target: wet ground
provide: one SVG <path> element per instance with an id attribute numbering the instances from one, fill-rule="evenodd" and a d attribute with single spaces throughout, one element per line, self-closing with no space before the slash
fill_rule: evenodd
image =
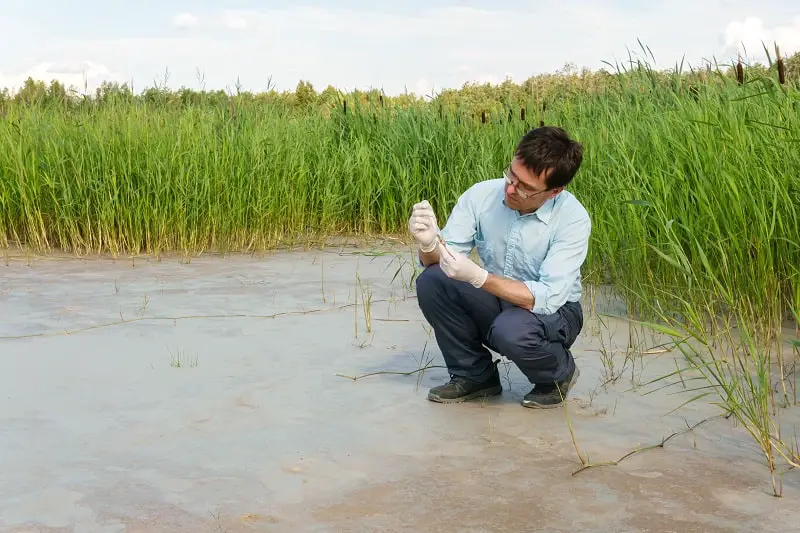
<path id="1" fill-rule="evenodd" d="M 637 385 L 676 369 L 672 355 L 653 348 L 665 339 L 637 336 L 632 340 L 649 353 L 624 360 L 630 332 L 624 322 L 600 318 L 586 301 L 587 324 L 573 351 L 582 373 L 566 410 L 531 411 L 518 404 L 529 386 L 514 366 L 500 366 L 505 390 L 501 398 L 455 406 L 426 402 L 427 389 L 448 379 L 436 345 L 418 310 L 410 282 L 411 254 L 357 254 L 350 248 L 252 257 L 134 260 L 11 257 L 0 269 L 0 532 L 373 532 L 488 532 L 503 531 L 636 532 L 797 531 L 800 474 L 792 471 L 783 477 L 783 498 L 773 498 L 771 481 L 761 453 L 745 430 L 726 419 L 713 419 L 670 439 L 663 447 L 635 453 L 615 466 L 600 466 L 572 474 L 582 466 L 575 444 L 590 464 L 614 460 L 719 413 L 703 400 L 669 413 L 699 392 L 671 388 L 653 393 Z M 601 386 L 610 376 L 603 354 L 616 353 L 613 383 Z M 405 376 L 427 364 L 434 367 Z"/>

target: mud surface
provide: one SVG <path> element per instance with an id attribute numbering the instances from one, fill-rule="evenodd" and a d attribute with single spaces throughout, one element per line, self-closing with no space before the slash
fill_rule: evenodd
<path id="1" fill-rule="evenodd" d="M 636 453 L 614 466 L 598 466 L 573 475 L 581 466 L 568 423 L 581 453 L 592 464 L 616 459 L 720 413 L 705 400 L 671 411 L 699 393 L 678 386 L 659 391 L 639 385 L 675 370 L 674 354 L 652 349 L 666 339 L 634 334 L 635 348 L 650 352 L 625 359 L 630 337 L 627 324 L 597 315 L 596 310 L 616 309 L 607 300 L 585 301 L 586 325 L 573 351 L 582 372 L 566 410 L 529 411 L 518 404 L 530 386 L 514 366 L 501 366 L 504 394 L 490 401 L 445 406 L 425 401 L 427 389 L 448 380 L 446 370 L 436 367 L 404 376 L 426 364 L 444 364 L 410 287 L 411 254 L 364 254 L 332 250 L 253 257 L 129 260 L 12 257 L 0 270 L 0 532 L 364 532 L 379 531 L 428 532 L 567 531 L 662 532 L 795 531 L 799 522 L 800 474 L 791 471 L 782 478 L 783 498 L 775 498 L 763 455 L 745 430 L 724 419 L 714 418 L 658 447 Z M 614 353 L 614 383 L 601 385 L 611 377 L 602 355 Z M 396 372 L 349 379 L 372 372 Z"/>

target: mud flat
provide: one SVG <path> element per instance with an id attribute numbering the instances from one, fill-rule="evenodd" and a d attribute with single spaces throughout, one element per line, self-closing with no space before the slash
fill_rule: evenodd
<path id="1" fill-rule="evenodd" d="M 419 311 L 411 284 L 411 254 L 329 249 L 262 256 L 201 257 L 190 260 L 30 258 L 11 256 L 0 277 L 0 532 L 123 532 L 368 531 L 485 532 L 503 531 L 638 532 L 795 531 L 800 519 L 800 474 L 791 471 L 782 478 L 783 498 L 774 497 L 762 452 L 744 429 L 721 417 L 709 398 L 670 412 L 698 393 L 679 385 L 658 391 L 641 385 L 673 370 L 681 355 L 657 348 L 665 339 L 630 331 L 628 323 L 598 315 L 615 307 L 599 296 L 585 301 L 586 325 L 573 351 L 582 372 L 566 410 L 528 411 L 519 404 L 529 385 L 514 366 L 500 366 L 505 392 L 491 401 L 445 406 L 425 401 L 427 389 L 448 379 L 435 342 Z M 618 464 L 579 470 L 583 465 L 617 460 L 638 449 Z M 790 409 L 782 421 L 791 427 L 797 417 Z M 674 434 L 662 447 L 647 448 Z"/>

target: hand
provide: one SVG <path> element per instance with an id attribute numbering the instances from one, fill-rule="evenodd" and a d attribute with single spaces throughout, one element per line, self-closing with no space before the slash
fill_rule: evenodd
<path id="1" fill-rule="evenodd" d="M 465 255 L 459 252 L 453 250 L 445 244 L 440 244 L 441 249 L 439 256 L 439 264 L 442 270 L 448 277 L 467 282 L 480 289 L 486 281 L 489 273 L 471 260 Z"/>
<path id="2" fill-rule="evenodd" d="M 435 214 L 427 199 L 414 205 L 409 220 L 409 230 L 417 241 L 420 249 L 424 252 L 430 252 L 434 250 L 436 246 L 436 240 L 439 230 Z"/>

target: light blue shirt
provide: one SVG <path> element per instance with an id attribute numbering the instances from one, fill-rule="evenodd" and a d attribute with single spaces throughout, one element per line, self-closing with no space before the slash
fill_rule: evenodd
<path id="1" fill-rule="evenodd" d="M 442 231 L 442 236 L 449 246 L 466 254 L 476 248 L 484 268 L 490 273 L 524 282 L 531 292 L 535 300 L 532 312 L 539 314 L 552 314 L 568 301 L 577 302 L 581 297 L 581 268 L 587 254 L 592 222 L 587 211 L 574 195 L 565 190 L 543 204 L 536 212 L 523 215 L 505 204 L 505 179 L 493 179 L 476 183 L 460 196 Z"/>

